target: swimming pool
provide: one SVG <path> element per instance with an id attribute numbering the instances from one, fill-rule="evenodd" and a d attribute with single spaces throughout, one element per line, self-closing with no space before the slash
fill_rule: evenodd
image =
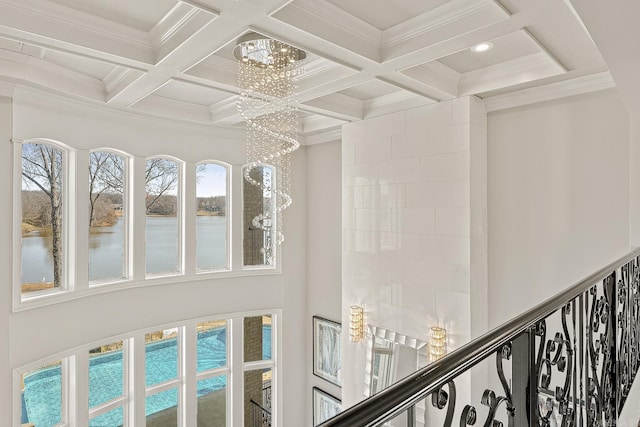
<path id="1" fill-rule="evenodd" d="M 60 422 L 61 394 L 61 366 L 54 366 L 35 371 L 24 378 L 25 387 L 23 393 L 22 423 L 32 422 L 36 427 L 51 427 Z M 109 354 L 91 357 L 89 364 L 89 408 L 94 407 L 123 395 L 123 351 L 114 351 Z M 177 338 L 146 344 L 146 385 L 159 384 L 178 377 L 178 355 Z M 199 333 L 197 341 L 197 368 L 198 372 L 226 365 L 226 328 L 222 327 Z M 177 405 L 178 396 L 177 391 L 148 397 L 146 403 L 146 416 Z M 114 427 L 123 425 L 122 411 L 112 411 L 91 421 L 91 427 Z M 226 387 L 226 375 L 199 382 L 197 390 L 198 397 Z M 263 328 L 263 358 L 271 358 L 271 326 L 266 324 Z"/>

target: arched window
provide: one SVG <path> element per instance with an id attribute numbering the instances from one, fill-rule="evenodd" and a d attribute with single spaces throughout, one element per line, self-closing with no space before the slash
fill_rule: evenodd
<path id="1" fill-rule="evenodd" d="M 53 143 L 41 141 L 21 143 L 21 170 L 22 184 L 21 189 L 22 227 L 21 274 L 21 293 L 22 297 L 53 289 L 63 289 L 67 287 L 65 278 L 66 264 L 66 198 L 65 189 L 67 184 L 65 175 L 67 154 L 66 150 Z"/>
<path id="2" fill-rule="evenodd" d="M 228 181 L 228 166 L 215 162 L 201 162 L 196 167 L 196 252 L 197 258 L 196 271 L 207 271 L 228 268 L 228 207 L 227 203 Z"/>
<path id="3" fill-rule="evenodd" d="M 145 184 L 146 244 L 146 275 L 155 275 L 174 274 L 182 271 L 181 240 L 181 196 L 180 192 L 182 169 L 180 164 L 175 160 L 163 157 L 157 157 L 146 160 Z"/>
<path id="4" fill-rule="evenodd" d="M 92 151 L 89 155 L 89 278 L 90 282 L 124 279 L 127 275 L 127 248 L 128 220 L 127 216 L 126 191 L 128 185 L 127 162 L 125 156 L 111 151 Z"/>
<path id="5" fill-rule="evenodd" d="M 245 266 L 273 266 L 275 259 L 276 208 L 275 185 L 275 171 L 273 167 L 266 165 L 259 165 L 251 167 L 247 166 L 243 169 L 243 254 Z"/>

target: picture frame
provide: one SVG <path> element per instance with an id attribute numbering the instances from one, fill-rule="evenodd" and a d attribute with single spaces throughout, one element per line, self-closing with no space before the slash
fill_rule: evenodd
<path id="1" fill-rule="evenodd" d="M 342 385 L 340 353 L 341 324 L 318 316 L 313 316 L 313 374 L 339 387 Z"/>
<path id="2" fill-rule="evenodd" d="M 338 414 L 342 409 L 341 400 L 317 387 L 313 387 L 312 393 L 313 397 L 313 426 L 317 426 Z"/>

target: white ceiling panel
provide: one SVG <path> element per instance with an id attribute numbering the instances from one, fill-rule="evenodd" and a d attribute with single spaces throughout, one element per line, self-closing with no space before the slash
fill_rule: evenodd
<path id="1" fill-rule="evenodd" d="M 372 80 L 360 85 L 341 91 L 340 93 L 363 101 L 401 91 L 399 88 L 379 80 Z"/>
<path id="2" fill-rule="evenodd" d="M 204 106 L 208 106 L 228 98 L 233 95 L 227 92 L 194 84 L 175 80 L 172 80 L 155 91 L 154 95 L 185 102 L 188 102 Z"/>
<path id="3" fill-rule="evenodd" d="M 60 4 L 91 14 L 143 31 L 147 32 L 176 5 L 177 0 L 51 0 Z"/>
<path id="4" fill-rule="evenodd" d="M 114 65 L 84 57 L 54 50 L 49 49 L 44 52 L 42 59 L 47 61 L 100 80 L 103 80 L 115 67 Z"/>
<path id="5" fill-rule="evenodd" d="M 377 0 L 326 0 L 329 2 L 382 31 L 408 20 L 416 16 L 434 9 L 447 3 L 452 0 L 407 0 L 399 1 Z"/>
<path id="6" fill-rule="evenodd" d="M 531 36 L 525 31 L 517 31 L 492 40 L 487 40 L 494 44 L 493 48 L 487 51 L 477 53 L 467 49 L 439 59 L 440 62 L 460 73 L 464 73 L 498 64 L 507 61 L 532 54 L 540 52 L 541 48 Z"/>

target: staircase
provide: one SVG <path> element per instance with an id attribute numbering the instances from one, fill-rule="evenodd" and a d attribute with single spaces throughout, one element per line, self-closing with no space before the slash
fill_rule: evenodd
<path id="1" fill-rule="evenodd" d="M 640 365 L 640 248 L 635 250 L 546 301 L 378 393 L 323 423 L 321 427 L 416 426 L 465 426 L 520 427 L 529 426 L 632 427 L 628 419 L 638 420 L 638 403 L 625 405 L 630 393 L 640 394 L 632 385 Z M 471 378 L 472 390 L 457 390 L 462 376 Z M 472 396 L 469 402 L 456 396 Z M 485 390 L 477 395 L 471 394 L 475 389 Z"/>

